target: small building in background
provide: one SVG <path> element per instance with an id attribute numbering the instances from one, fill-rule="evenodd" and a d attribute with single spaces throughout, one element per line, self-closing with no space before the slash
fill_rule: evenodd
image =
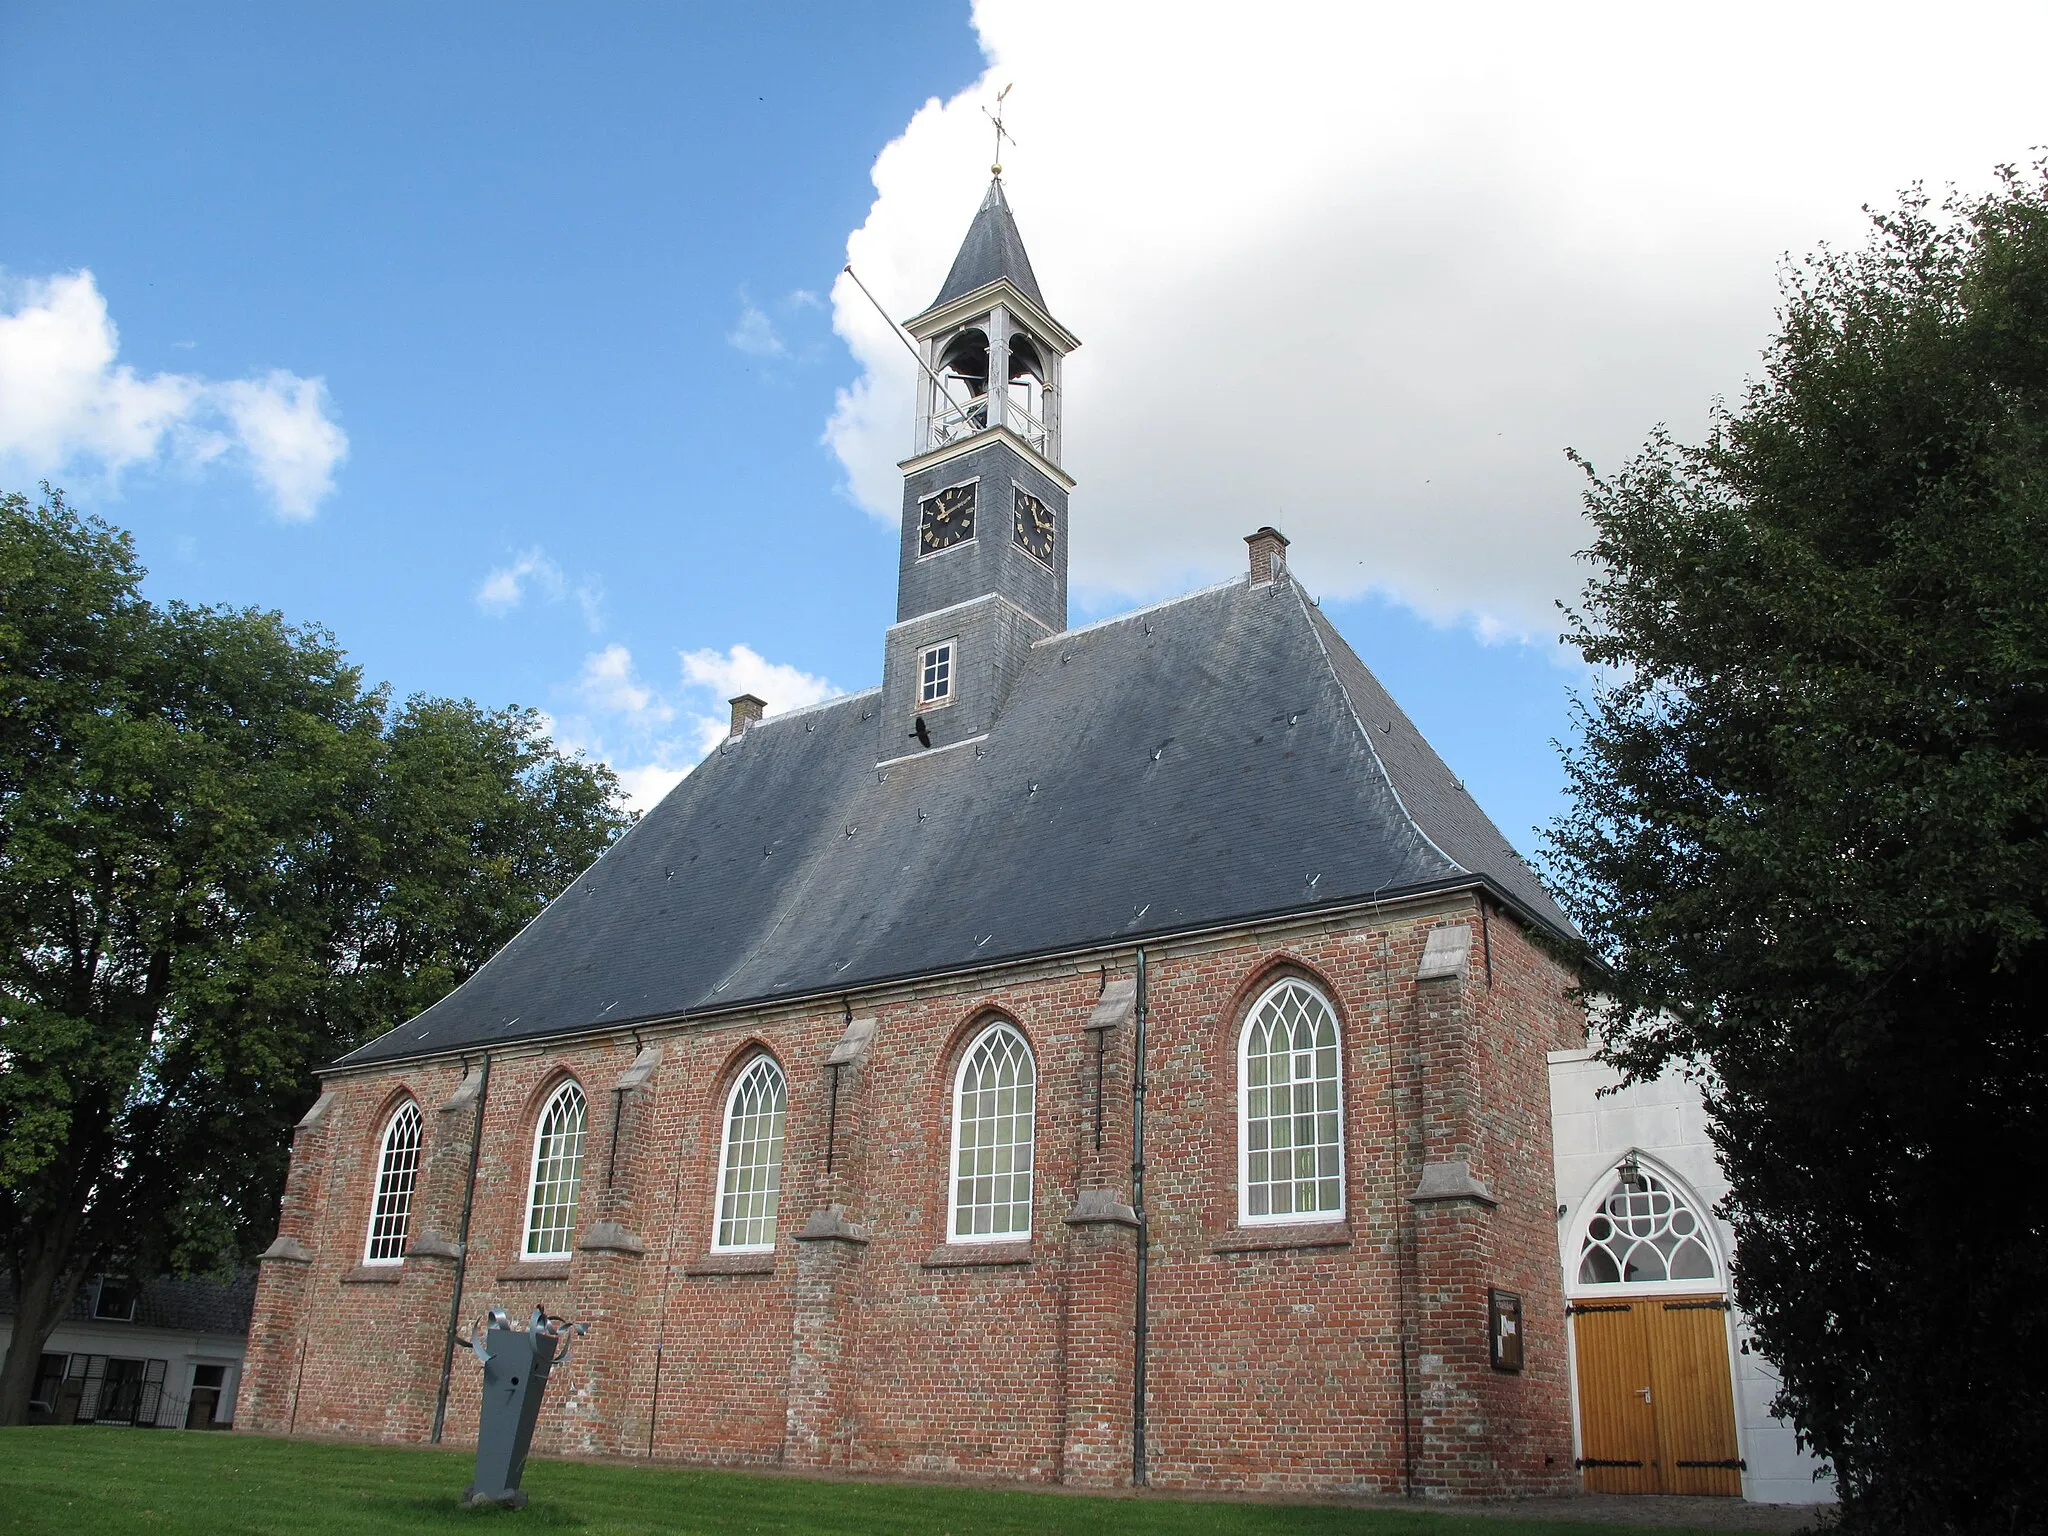
<path id="1" fill-rule="evenodd" d="M 46 1342 L 32 1397 L 32 1422 L 116 1424 L 160 1428 L 225 1429 L 232 1426 L 255 1289 L 253 1270 L 230 1281 L 160 1279 L 134 1284 L 99 1276 L 81 1288 L 68 1315 Z M 0 1279 L 0 1348 L 11 1335 L 16 1309 L 11 1287 Z"/>

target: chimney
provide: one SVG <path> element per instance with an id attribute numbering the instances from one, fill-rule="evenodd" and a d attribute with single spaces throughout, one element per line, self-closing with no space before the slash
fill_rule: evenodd
<path id="1" fill-rule="evenodd" d="M 1288 539 L 1272 526 L 1263 526 L 1247 538 L 1250 560 L 1250 583 L 1255 586 L 1273 581 L 1285 570 L 1285 550 L 1289 543 Z"/>
<path id="2" fill-rule="evenodd" d="M 737 737 L 762 720 L 767 702 L 752 694 L 741 694 L 730 699 L 731 715 L 729 737 Z"/>

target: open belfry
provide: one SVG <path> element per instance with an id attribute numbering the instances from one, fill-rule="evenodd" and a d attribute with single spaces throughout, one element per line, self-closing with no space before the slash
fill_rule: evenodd
<path id="1" fill-rule="evenodd" d="M 1575 975 L 1540 942 L 1572 930 L 1542 886 L 1289 572 L 1285 537 L 1260 527 L 1234 580 L 1110 620 L 1069 629 L 1062 371 L 1078 344 L 1043 298 L 998 177 L 932 305 L 905 324 L 922 357 L 914 447 L 905 472 L 897 603 L 878 688 L 765 718 L 760 699 L 735 699 L 731 736 L 527 928 L 448 998 L 333 1065 L 297 1133 L 278 1237 L 264 1257 L 238 1428 L 472 1444 L 481 1376 L 452 1359 L 455 1338 L 494 1308 L 591 1325 L 550 1385 L 536 1450 L 1077 1484 L 1478 1496 L 1578 1488 L 1552 1132 L 1550 1054 L 1585 1046 Z"/>

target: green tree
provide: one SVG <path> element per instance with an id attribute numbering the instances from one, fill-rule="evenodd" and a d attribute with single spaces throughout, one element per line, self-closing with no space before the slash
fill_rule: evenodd
<path id="1" fill-rule="evenodd" d="M 1567 635 L 1604 679 L 1584 705 L 1582 743 L 1567 754 L 1575 808 L 1551 830 L 1551 859 L 1574 914 L 1613 973 L 1609 1056 L 1634 1077 L 1686 1065 L 1704 1079 L 1739 1243 L 1736 1291 L 1783 1383 L 1779 1406 L 1837 1470 L 1847 1527 L 1873 1531 L 2007 1532 L 2042 1528 L 2038 1458 L 2048 1439 L 2047 1181 L 2048 811 L 2048 165 L 1977 197 L 1908 195 L 1857 251 L 1824 251 L 1787 275 L 1782 322 L 1760 377 L 1696 447 L 1657 437 L 1617 475 L 1590 481 L 1594 573 Z"/>
<path id="2" fill-rule="evenodd" d="M 262 612 L 151 604 L 128 536 L 75 514 L 54 491 L 35 507 L 19 495 L 0 496 L 0 1232 L 16 1293 L 15 1327 L 0 1375 L 0 1425 L 22 1420 L 42 1345 L 87 1276 L 102 1267 L 217 1269 L 259 1248 L 273 1225 L 292 1123 L 311 1098 L 314 1068 L 420 1009 L 471 973 L 626 825 L 609 769 L 555 753 L 534 713 L 415 698 L 391 716 L 328 635 Z"/>

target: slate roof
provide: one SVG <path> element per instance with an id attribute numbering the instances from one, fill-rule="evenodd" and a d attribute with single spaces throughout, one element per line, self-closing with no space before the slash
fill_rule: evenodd
<path id="1" fill-rule="evenodd" d="M 1398 895 L 1480 878 L 1536 921 L 1567 935 L 1571 924 L 1390 697 L 1291 578 L 1253 588 L 1241 579 L 1038 643 L 985 738 L 878 766 L 885 753 L 877 690 L 767 719 L 716 750 L 477 974 L 427 1011 L 342 1059 L 351 1066 L 785 999 Z"/>
<path id="2" fill-rule="evenodd" d="M 1043 312 L 1047 309 L 999 179 L 995 178 L 981 204 L 937 298 L 927 307 L 931 310 L 1004 277 Z"/>
<path id="3" fill-rule="evenodd" d="M 252 1314 L 257 1276 L 254 1268 L 240 1272 L 229 1284 L 205 1279 L 158 1278 L 143 1283 L 137 1295 L 135 1317 L 127 1322 L 99 1319 L 103 1324 L 229 1335 L 247 1335 Z M 91 1323 L 91 1285 L 81 1285 L 65 1317 L 70 1323 Z M 0 1315 L 12 1315 L 16 1310 L 16 1299 L 11 1279 L 0 1274 Z"/>

